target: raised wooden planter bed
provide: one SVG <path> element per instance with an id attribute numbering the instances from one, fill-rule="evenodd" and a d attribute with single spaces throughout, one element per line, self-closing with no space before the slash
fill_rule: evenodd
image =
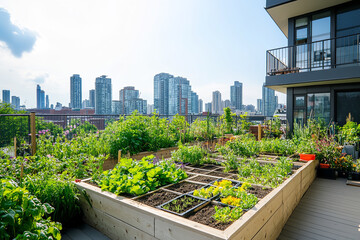
<path id="1" fill-rule="evenodd" d="M 81 205 L 84 212 L 86 222 L 113 239 L 192 239 L 196 240 L 209 239 L 223 240 L 228 239 L 276 239 L 280 233 L 287 220 L 300 200 L 315 178 L 316 172 L 317 161 L 309 161 L 292 175 L 277 188 L 272 191 L 262 199 L 251 209 L 240 218 L 223 231 L 183 218 L 143 204 L 135 200 L 123 197 L 107 192 L 103 192 L 98 188 L 84 182 L 75 183 L 79 190 L 83 193 L 80 198 Z"/>

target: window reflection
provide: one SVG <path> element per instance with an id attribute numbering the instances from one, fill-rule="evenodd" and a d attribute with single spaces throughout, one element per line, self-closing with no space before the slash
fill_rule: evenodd
<path id="1" fill-rule="evenodd" d="M 315 93 L 311 94 L 307 94 L 307 117 L 309 118 L 322 119 L 327 123 L 331 122 L 330 121 L 330 93 Z"/>

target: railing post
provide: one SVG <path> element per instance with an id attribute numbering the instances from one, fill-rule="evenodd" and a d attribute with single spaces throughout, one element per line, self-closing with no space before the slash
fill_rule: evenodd
<path id="1" fill-rule="evenodd" d="M 258 140 L 259 142 L 262 138 L 262 128 L 260 123 L 258 126 Z"/>
<path id="2" fill-rule="evenodd" d="M 31 152 L 33 156 L 35 155 L 36 151 L 36 127 L 35 116 L 35 112 L 31 112 L 30 115 L 30 122 L 31 138 Z"/>

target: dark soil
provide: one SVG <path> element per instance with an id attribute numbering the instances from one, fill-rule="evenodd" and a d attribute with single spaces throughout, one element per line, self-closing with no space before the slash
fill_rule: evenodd
<path id="1" fill-rule="evenodd" d="M 177 199 L 175 199 L 170 202 L 162 207 L 162 208 L 181 214 L 195 207 L 204 201 L 199 199 L 188 196 L 185 195 Z"/>
<path id="2" fill-rule="evenodd" d="M 162 190 L 160 190 L 152 194 L 147 195 L 137 199 L 135 200 L 137 201 L 144 204 L 154 207 L 155 207 L 162 204 L 167 202 L 174 198 L 176 198 L 178 195 L 174 193 Z"/>
<path id="3" fill-rule="evenodd" d="M 257 186 L 253 186 L 246 191 L 248 192 L 255 195 L 255 196 L 259 198 L 263 198 L 274 189 L 268 188 L 263 189 L 262 187 Z"/>
<path id="4" fill-rule="evenodd" d="M 215 172 L 211 172 L 210 175 L 220 177 L 226 177 L 226 178 L 234 175 L 222 172 L 214 171 Z"/>
<path id="5" fill-rule="evenodd" d="M 203 169 L 212 170 L 218 168 L 218 166 L 214 165 L 206 165 L 200 168 Z"/>
<path id="6" fill-rule="evenodd" d="M 195 177 L 191 179 L 190 180 L 198 182 L 206 183 L 210 183 L 211 182 L 217 180 L 217 178 L 215 178 L 204 176 L 199 176 Z"/>
<path id="7" fill-rule="evenodd" d="M 225 168 L 223 167 L 221 167 L 215 170 L 215 171 L 219 172 L 223 172 Z"/>
<path id="8" fill-rule="evenodd" d="M 186 193 L 202 187 L 204 186 L 202 185 L 193 183 L 185 182 L 181 182 L 183 183 L 178 183 L 171 186 L 167 187 L 167 189 L 181 193 Z"/>
<path id="9" fill-rule="evenodd" d="M 233 223 L 232 222 L 226 223 L 222 223 L 217 221 L 213 218 L 212 217 L 215 213 L 214 205 L 212 204 L 206 206 L 197 212 L 189 216 L 188 220 L 189 219 L 196 222 L 215 228 L 220 230 L 224 230 L 229 226 Z"/>
<path id="10" fill-rule="evenodd" d="M 201 169 L 195 168 L 191 170 L 188 172 L 196 173 L 205 174 L 209 173 L 209 171 Z"/>
<path id="11" fill-rule="evenodd" d="M 239 178 L 239 176 L 234 174 L 227 176 L 227 178 L 235 180 L 238 180 Z"/>

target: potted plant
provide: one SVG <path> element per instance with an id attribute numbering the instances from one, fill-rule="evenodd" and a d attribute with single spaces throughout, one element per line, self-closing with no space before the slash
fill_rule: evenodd
<path id="1" fill-rule="evenodd" d="M 353 180 L 358 181 L 360 180 L 360 160 L 357 160 L 357 162 L 353 164 L 353 171 L 349 173 L 348 178 L 349 180 Z"/>
<path id="2" fill-rule="evenodd" d="M 338 137 L 340 142 L 344 144 L 343 152 L 348 153 L 346 154 L 352 155 L 352 157 L 356 159 L 358 156 L 357 148 L 360 140 L 360 125 L 352 121 L 348 118 L 346 123 L 344 126 L 340 127 Z"/>
<path id="3" fill-rule="evenodd" d="M 298 152 L 300 156 L 300 161 L 305 161 L 305 162 L 313 160 L 315 160 L 316 155 L 315 152 L 315 145 L 313 141 L 303 141 L 299 144 L 298 151 Z"/>

